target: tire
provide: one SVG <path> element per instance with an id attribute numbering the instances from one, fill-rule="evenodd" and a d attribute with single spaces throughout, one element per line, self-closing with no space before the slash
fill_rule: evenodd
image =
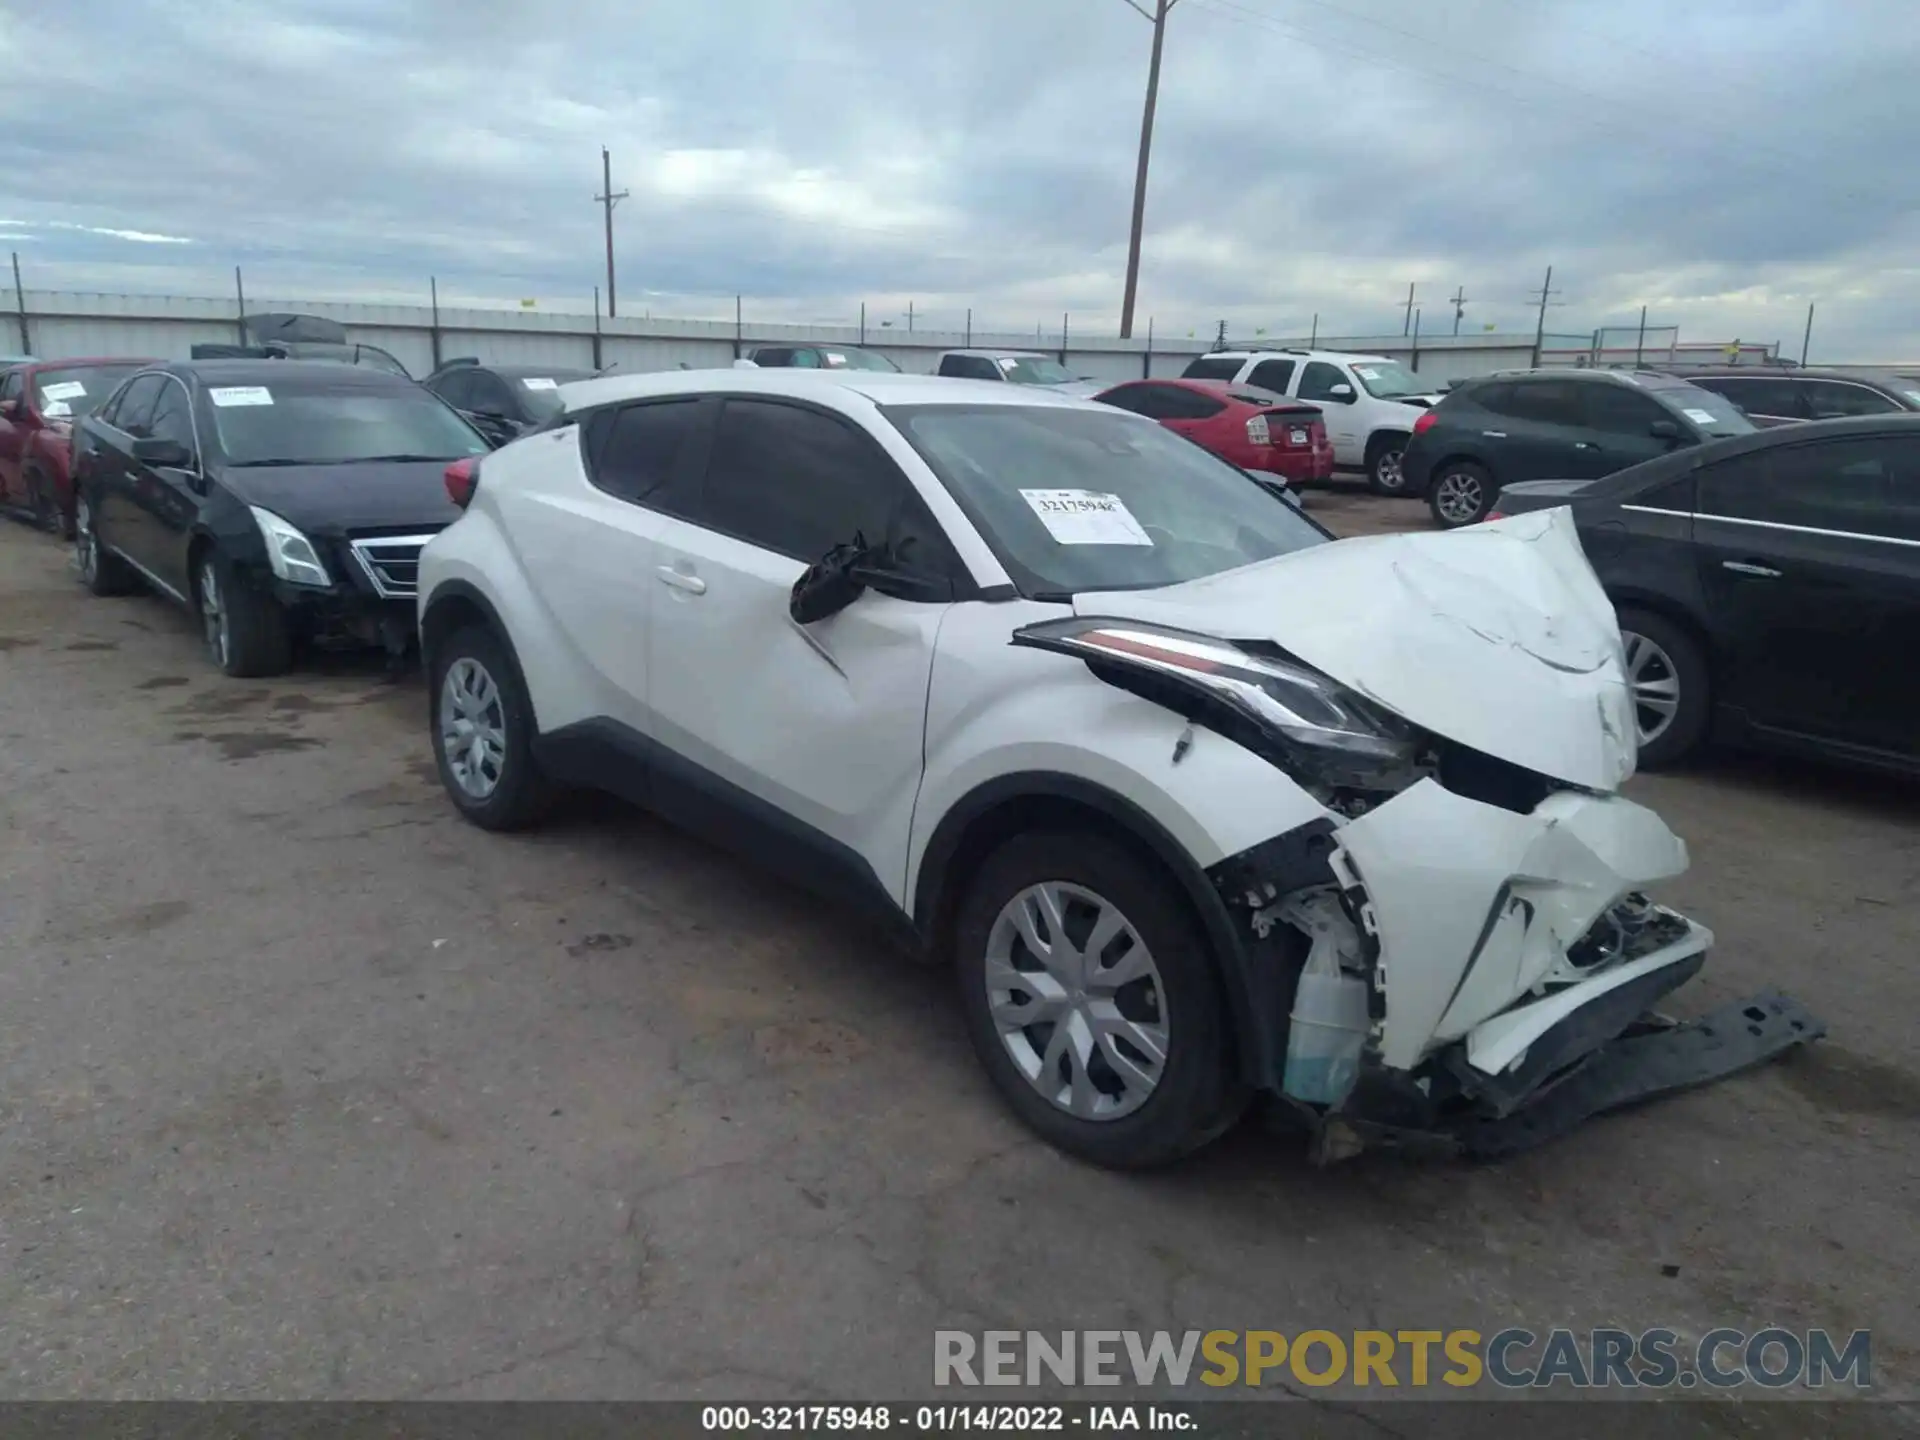
<path id="1" fill-rule="evenodd" d="M 1092 832 L 1040 833 L 1014 837 L 985 861 L 969 885 L 955 920 L 954 957 L 965 1023 L 978 1057 L 1008 1105 L 1035 1132 L 1061 1150 L 1105 1168 L 1138 1169 L 1168 1164 L 1223 1134 L 1244 1110 L 1248 1092 L 1234 1070 L 1226 1001 L 1205 933 L 1165 872 Z M 1114 989 L 1082 970 L 1088 991 L 1106 993 L 1077 1002 L 1103 1007 L 1110 1018 L 1139 1022 L 1130 1034 L 1157 1037 L 1164 1059 L 1149 1085 L 1139 1079 L 1150 1052 L 1123 1036 L 1089 1047 L 1085 1066 L 1064 1053 L 1050 1066 L 1051 1045 L 1065 1021 L 1017 1024 L 1023 1006 L 1037 1016 L 1043 993 L 1008 985 L 996 1000 L 991 979 L 1030 976 L 1060 993 L 1070 1015 L 1075 1001 L 1022 941 L 1014 913 L 1038 887 L 1048 887 L 1061 903 L 1064 935 L 1085 940 L 1097 912 L 1088 897 L 1119 917 L 1146 955 L 1145 973 Z M 1105 947 L 1111 971 L 1120 972 L 1136 954 L 1131 946 L 1117 950 L 1121 931 Z M 1072 1099 L 1079 1094 L 1108 1109 L 1104 1116 L 1072 1114 Z M 1108 1057 L 1111 1052 L 1134 1072 L 1130 1080 Z M 1068 1103 L 1048 1097 L 1031 1070 Z"/>
<path id="2" fill-rule="evenodd" d="M 203 639 L 210 661 L 226 675 L 238 678 L 256 678 L 285 674 L 291 666 L 292 648 L 289 620 L 283 607 L 271 595 L 264 593 L 215 550 L 204 551 L 196 560 L 192 595 L 202 623 Z"/>
<path id="3" fill-rule="evenodd" d="M 1698 749 L 1707 736 L 1712 712 L 1711 677 L 1703 650 L 1688 629 L 1657 613 L 1627 606 L 1617 613 L 1628 660 L 1628 681 L 1634 692 L 1636 724 L 1640 727 L 1639 764 L 1642 769 L 1659 769 L 1679 762 Z M 1653 731 L 1647 720 L 1660 714 L 1656 705 L 1671 695 L 1674 708 L 1659 729 Z"/>
<path id="4" fill-rule="evenodd" d="M 468 625 L 436 648 L 429 680 L 431 737 L 438 774 L 450 798 L 464 817 L 485 830 L 510 831 L 530 827 L 550 812 L 558 790 L 539 768 L 530 748 L 535 731 L 533 711 L 521 674 L 508 646 L 489 629 Z M 450 746 L 490 721 L 497 738 L 479 752 L 450 753 Z M 470 728 L 461 733 L 460 719 Z"/>
<path id="5" fill-rule="evenodd" d="M 1427 491 L 1430 510 L 1436 523 L 1445 529 L 1455 529 L 1479 522 L 1490 512 L 1497 495 L 1497 487 L 1489 471 L 1475 461 L 1451 460 L 1434 467 Z"/>
<path id="6" fill-rule="evenodd" d="M 1375 436 L 1369 443 L 1366 454 L 1366 470 L 1369 489 L 1376 494 L 1386 496 L 1403 496 L 1409 492 L 1401 460 L 1411 437 L 1395 434 Z"/>
<path id="7" fill-rule="evenodd" d="M 91 504 L 84 495 L 77 500 L 74 548 L 74 566 L 83 584 L 91 594 L 101 597 L 127 595 L 138 587 L 137 575 L 120 558 L 104 548 L 94 528 Z"/>

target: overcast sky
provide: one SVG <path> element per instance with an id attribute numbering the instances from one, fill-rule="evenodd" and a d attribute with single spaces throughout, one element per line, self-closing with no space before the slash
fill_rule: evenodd
<path id="1" fill-rule="evenodd" d="M 871 320 L 957 328 L 970 305 L 978 327 L 1116 330 L 1150 25 L 1120 0 L 0 0 L 0 249 L 17 249 L 28 289 L 225 294 L 238 263 L 255 297 L 421 299 L 435 274 L 443 297 L 585 308 L 603 273 L 599 147 L 612 148 L 621 311 L 730 318 L 735 292 L 763 319 L 852 322 L 864 298 Z M 1693 340 L 1780 340 L 1797 356 L 1808 301 L 1817 300 L 1813 359 L 1920 361 L 1920 0 L 1177 0 L 1169 21 L 1138 314 L 1164 335 L 1305 333 L 1399 333 L 1408 282 L 1417 282 L 1425 332 L 1452 330 L 1455 286 L 1467 293 L 1465 330 L 1532 330 L 1528 293 L 1554 265 L 1553 330 L 1634 322 L 1640 305 Z"/>

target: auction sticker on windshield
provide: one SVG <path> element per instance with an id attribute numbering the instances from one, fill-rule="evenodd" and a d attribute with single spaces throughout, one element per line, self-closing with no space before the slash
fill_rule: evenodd
<path id="1" fill-rule="evenodd" d="M 557 390 L 558 384 L 554 379 L 547 377 L 525 377 L 522 381 L 524 387 L 532 391 Z"/>
<path id="2" fill-rule="evenodd" d="M 1078 489 L 1023 489 L 1019 493 L 1045 526 L 1055 542 L 1064 545 L 1110 545 L 1153 546 L 1152 540 L 1117 495 Z"/>
<path id="3" fill-rule="evenodd" d="M 256 386 L 216 387 L 208 389 L 209 398 L 216 407 L 258 406 L 274 404 L 268 387 Z"/>
<path id="4" fill-rule="evenodd" d="M 1686 417 L 1697 424 L 1706 425 L 1715 423 L 1716 418 L 1711 412 L 1695 408 L 1687 408 L 1682 411 Z"/>
<path id="5" fill-rule="evenodd" d="M 64 381 L 45 386 L 41 393 L 47 401 L 62 401 L 86 395 L 84 383 L 76 381 Z"/>

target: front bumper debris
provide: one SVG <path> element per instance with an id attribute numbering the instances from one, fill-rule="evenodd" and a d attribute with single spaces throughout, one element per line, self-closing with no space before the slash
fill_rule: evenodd
<path id="1" fill-rule="evenodd" d="M 1496 1159 L 1523 1151 L 1564 1135 L 1588 1118 L 1717 1081 L 1760 1064 L 1825 1035 L 1825 1024 L 1793 998 L 1780 992 L 1770 992 L 1726 1006 L 1694 1021 L 1636 1028 L 1591 1051 L 1578 1065 L 1503 1118 L 1474 1120 L 1451 1129 L 1462 1153 L 1476 1159 Z"/>

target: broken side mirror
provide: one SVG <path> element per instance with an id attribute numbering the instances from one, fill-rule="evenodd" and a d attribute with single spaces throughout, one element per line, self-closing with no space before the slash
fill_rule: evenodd
<path id="1" fill-rule="evenodd" d="M 950 601 L 954 592 L 952 582 L 910 568 L 904 555 L 885 545 L 869 546 L 858 532 L 853 541 L 836 547 L 798 578 L 790 594 L 789 613 L 798 624 L 807 625 L 830 617 L 849 607 L 865 590 L 903 600 L 922 602 Z"/>

